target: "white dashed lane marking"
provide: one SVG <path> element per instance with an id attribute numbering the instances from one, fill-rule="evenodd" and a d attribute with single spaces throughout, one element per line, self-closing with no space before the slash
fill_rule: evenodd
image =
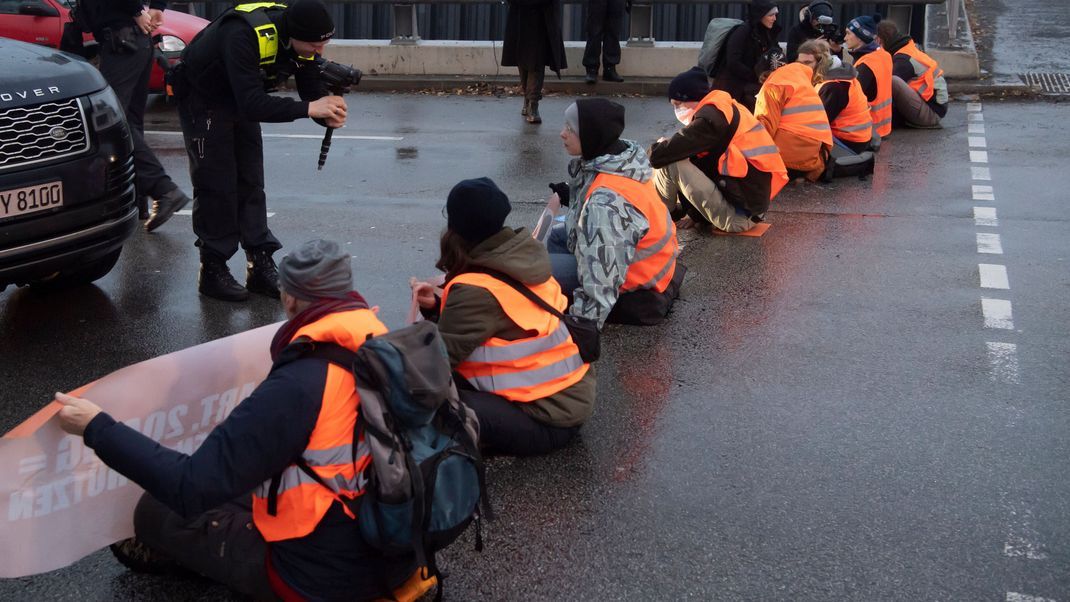
<path id="1" fill-rule="evenodd" d="M 980 284 L 981 288 L 1009 290 L 1009 280 L 1005 266 L 997 264 L 979 264 L 979 272 Z"/>
<path id="2" fill-rule="evenodd" d="M 989 168 L 987 167 L 971 166 L 972 179 L 980 181 L 990 181 L 991 177 Z"/>
<path id="3" fill-rule="evenodd" d="M 998 222 L 996 208 L 992 207 L 974 207 L 973 210 L 975 225 L 979 227 L 998 227 Z"/>
<path id="4" fill-rule="evenodd" d="M 999 234 L 991 233 L 984 233 L 980 232 L 976 234 L 977 248 L 979 253 L 992 254 L 1002 254 L 1003 251 Z"/>
<path id="5" fill-rule="evenodd" d="M 1014 329 L 1012 310 L 1012 305 L 1010 300 L 982 298 L 982 312 L 984 319 L 984 325 L 986 328 L 1010 330 Z"/>
<path id="6" fill-rule="evenodd" d="M 1006 602 L 1058 602 L 1054 599 L 1041 597 L 1012 592 L 1008 592 L 1006 596 Z"/>
<path id="7" fill-rule="evenodd" d="M 357 140 L 380 141 L 400 141 L 405 139 L 403 137 L 387 136 L 347 135 L 337 134 L 333 134 L 331 140 Z M 323 134 L 283 134 L 263 133 L 262 138 L 303 139 L 309 139 L 322 140 Z M 145 135 L 182 136 L 182 131 L 145 131 Z"/>
<path id="8" fill-rule="evenodd" d="M 186 209 L 176 211 L 174 215 L 192 216 L 192 210 Z M 269 218 L 275 216 L 275 212 L 269 212 L 265 215 Z"/>
<path id="9" fill-rule="evenodd" d="M 982 103 L 978 102 L 967 102 L 967 112 L 980 112 L 982 109 Z"/>
<path id="10" fill-rule="evenodd" d="M 992 186 L 984 185 L 972 185 L 972 192 L 973 200 L 978 201 L 993 201 L 995 200 Z"/>
<path id="11" fill-rule="evenodd" d="M 1016 345 L 1012 343 L 994 342 L 987 342 L 986 346 L 990 368 L 990 376 L 993 381 L 1006 384 L 1019 384 L 1019 365 Z"/>
<path id="12" fill-rule="evenodd" d="M 968 152 L 970 152 L 970 161 L 973 163 L 988 163 L 988 156 L 986 151 L 972 150 Z"/>
<path id="13" fill-rule="evenodd" d="M 985 125 L 981 123 L 969 123 L 968 126 L 968 134 L 978 134 L 982 135 L 985 134 Z"/>
<path id="14" fill-rule="evenodd" d="M 979 112 L 973 113 L 968 113 L 968 121 L 976 123 L 982 122 L 984 121 L 983 114 Z"/>
<path id="15" fill-rule="evenodd" d="M 987 148 L 986 139 L 982 136 L 969 136 L 968 138 L 970 148 Z"/>

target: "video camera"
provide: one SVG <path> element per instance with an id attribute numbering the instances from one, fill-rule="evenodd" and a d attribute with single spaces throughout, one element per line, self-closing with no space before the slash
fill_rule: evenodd
<path id="1" fill-rule="evenodd" d="M 314 60 L 314 65 L 318 71 L 318 75 L 327 88 L 331 95 L 340 96 L 349 92 L 351 88 L 359 84 L 363 75 L 360 69 L 327 60 L 318 55 Z M 322 170 L 329 152 L 334 129 L 328 126 L 321 147 L 317 170 Z"/>
<path id="2" fill-rule="evenodd" d="M 844 42 L 845 31 L 841 30 L 838 24 L 832 23 L 822 23 L 817 26 L 817 30 L 821 33 L 821 37 L 828 41 L 836 44 L 842 46 Z"/>

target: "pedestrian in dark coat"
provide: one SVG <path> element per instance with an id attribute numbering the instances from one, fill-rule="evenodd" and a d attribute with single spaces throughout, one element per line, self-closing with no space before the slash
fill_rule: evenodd
<path id="1" fill-rule="evenodd" d="M 747 20 L 733 30 L 725 41 L 724 54 L 724 67 L 719 72 L 713 83 L 713 88 L 725 91 L 751 111 L 755 109 L 755 97 L 761 86 L 755 67 L 763 55 L 778 45 L 778 39 L 782 28 L 776 23 L 778 10 L 774 2 L 767 0 L 754 0 L 747 5 Z"/>
<path id="2" fill-rule="evenodd" d="M 546 66 L 560 76 L 560 71 L 567 68 L 561 25 L 562 20 L 560 0 L 510 0 L 503 45 L 502 66 L 518 66 L 525 101 L 522 113 L 529 123 L 538 124 L 542 121 L 538 111 L 538 104 L 541 99 Z"/>

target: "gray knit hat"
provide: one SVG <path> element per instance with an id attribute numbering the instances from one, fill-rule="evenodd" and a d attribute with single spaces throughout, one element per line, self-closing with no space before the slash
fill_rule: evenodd
<path id="1" fill-rule="evenodd" d="M 303 244 L 282 259 L 278 267 L 280 288 L 291 296 L 304 301 L 314 301 L 327 298 L 344 298 L 353 290 L 352 273 L 349 254 L 342 252 L 338 244 L 332 241 L 320 240 L 313 240 Z"/>

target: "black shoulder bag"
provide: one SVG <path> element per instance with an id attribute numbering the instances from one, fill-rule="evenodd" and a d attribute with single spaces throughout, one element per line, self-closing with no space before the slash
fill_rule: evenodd
<path id="1" fill-rule="evenodd" d="M 586 363 L 592 363 L 600 358 L 600 334 L 596 320 L 562 313 L 537 295 L 529 288 L 514 278 L 499 271 L 481 267 L 478 271 L 485 273 L 512 287 L 535 304 L 560 319 L 565 325 L 578 348 L 581 359 Z"/>

